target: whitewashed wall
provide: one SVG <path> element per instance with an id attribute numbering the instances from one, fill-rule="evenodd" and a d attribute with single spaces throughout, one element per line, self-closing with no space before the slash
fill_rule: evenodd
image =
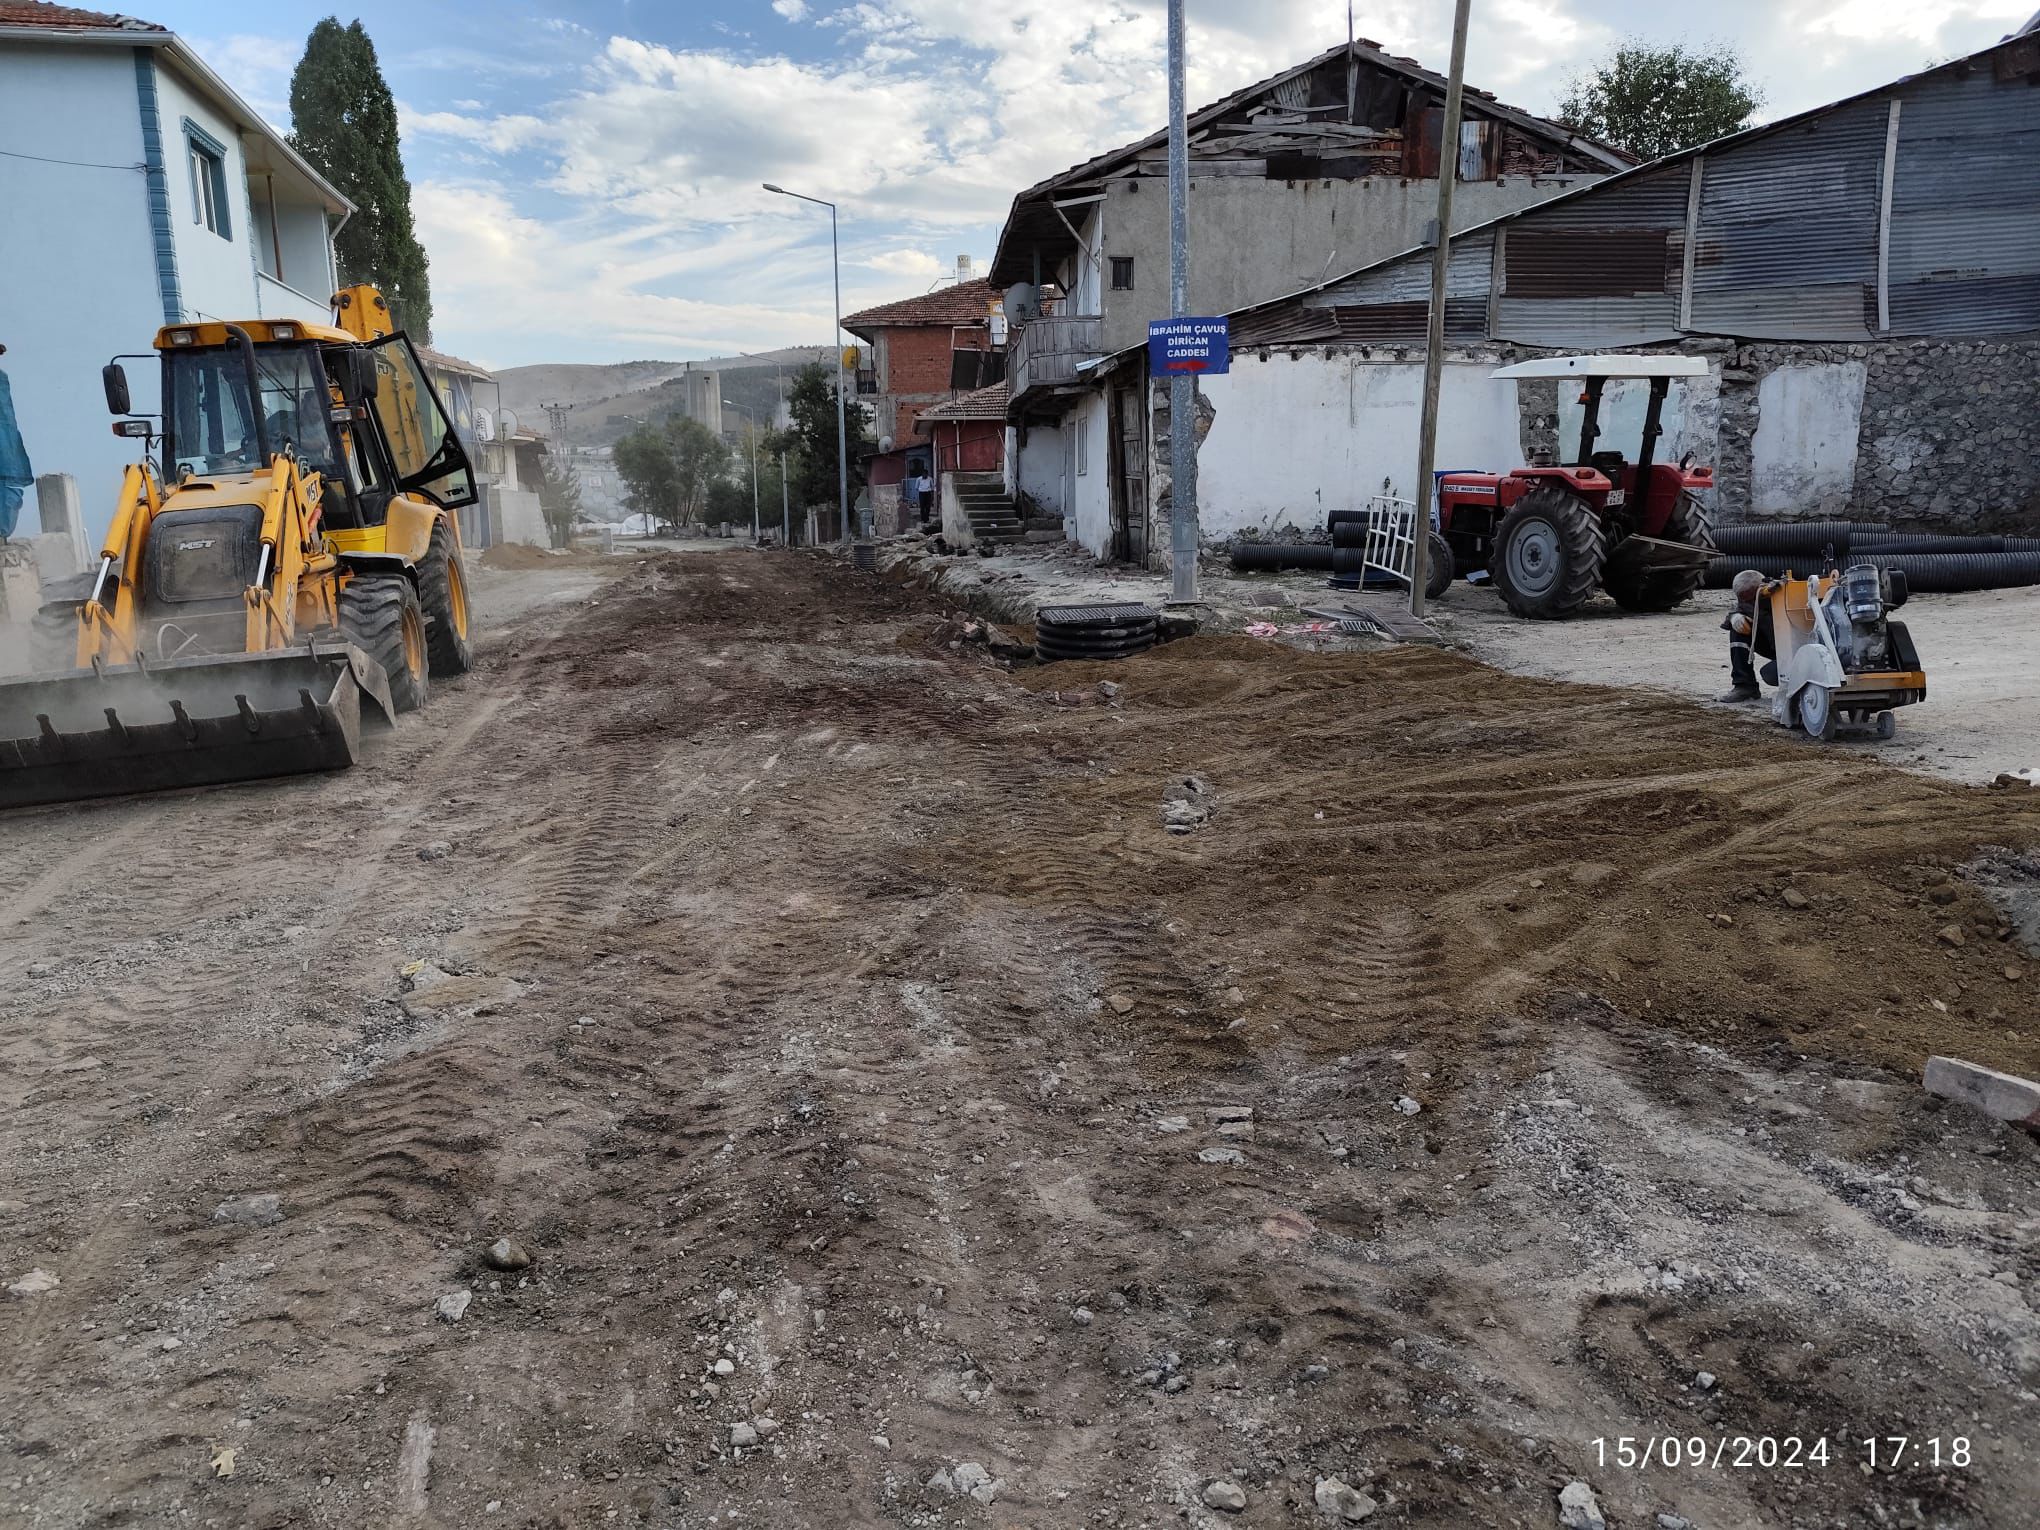
<path id="1" fill-rule="evenodd" d="M 1063 510 L 1069 537 L 1100 558 L 1108 556 L 1112 542 L 1107 454 L 1108 446 L 1108 407 L 1104 394 L 1095 392 L 1085 395 L 1064 418 L 1069 451 L 1068 494 Z"/>
<path id="2" fill-rule="evenodd" d="M 1014 456 L 1018 488 L 1031 496 L 1045 513 L 1063 514 L 1069 501 L 1066 442 L 1063 432 L 1058 428 L 1030 427 L 1024 445 L 1017 446 Z"/>
<path id="3" fill-rule="evenodd" d="M 1844 514 L 1853 500 L 1867 369 L 1860 360 L 1779 368 L 1764 374 L 1758 387 L 1758 423 L 1751 447 L 1751 506 L 1757 515 L 1827 516 Z"/>
<path id="4" fill-rule="evenodd" d="M 67 473 L 77 479 L 88 533 L 95 549 L 105 531 L 123 470 L 140 456 L 140 444 L 111 436 L 99 370 L 115 353 L 147 351 L 163 318 L 144 177 L 137 169 L 72 167 L 0 156 L 0 337 L 20 428 L 35 473 Z M 127 49 L 0 44 L 0 144 L 99 166 L 136 167 L 143 156 L 134 59 Z M 147 361 L 127 363 L 137 410 L 156 409 L 156 368 Z M 38 531 L 32 494 L 24 505 L 20 535 Z"/>
<path id="5" fill-rule="evenodd" d="M 1414 498 L 1423 380 L 1422 362 L 1374 362 L 1351 352 L 1310 350 L 1235 358 L 1231 372 L 1201 383 L 1216 413 L 1199 456 L 1199 522 L 1205 541 L 1224 540 L 1248 531 L 1264 536 L 1321 530 L 1330 509 L 1358 507 L 1374 493 Z M 1492 363 L 1446 365 L 1441 386 L 1437 463 L 1442 468 L 1501 470 L 1524 460 L 1515 383 L 1491 379 Z"/>

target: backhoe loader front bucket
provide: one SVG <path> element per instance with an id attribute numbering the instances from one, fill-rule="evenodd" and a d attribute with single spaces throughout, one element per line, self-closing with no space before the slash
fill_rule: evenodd
<path id="1" fill-rule="evenodd" d="M 0 808 L 49 803 L 344 768 L 357 763 L 366 696 L 368 720 L 385 724 L 395 717 L 385 675 L 361 650 L 343 641 L 320 641 L 285 650 L 36 675 L 0 682 Z"/>

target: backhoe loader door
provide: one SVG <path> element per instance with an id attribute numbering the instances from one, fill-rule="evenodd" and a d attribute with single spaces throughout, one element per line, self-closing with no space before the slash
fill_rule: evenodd
<path id="1" fill-rule="evenodd" d="M 422 495 L 451 510 L 476 503 L 479 498 L 470 462 L 410 341 L 400 332 L 368 343 L 375 355 L 378 375 L 371 402 L 389 448 L 398 489 Z"/>
<path id="2" fill-rule="evenodd" d="M 363 721 L 388 724 L 395 713 L 383 672 L 351 643 L 327 641 L 281 650 L 31 676 L 0 683 L 0 809 L 343 768 L 358 762 Z"/>

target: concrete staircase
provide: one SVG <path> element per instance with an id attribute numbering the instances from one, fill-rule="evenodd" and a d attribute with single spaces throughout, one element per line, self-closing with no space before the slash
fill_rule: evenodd
<path id="1" fill-rule="evenodd" d="M 995 472 L 983 473 L 957 473 L 954 479 L 958 503 L 971 527 L 975 542 L 989 551 L 1002 543 L 1020 540 L 1023 530 L 1017 507 L 1004 488 L 1002 474 Z"/>
<path id="2" fill-rule="evenodd" d="M 972 528 L 975 541 L 990 552 L 1007 543 L 1058 543 L 1064 540 L 1064 524 L 1060 515 L 1031 515 L 1023 518 L 1014 500 L 1004 491 L 1002 475 L 995 473 L 964 473 L 956 475 L 957 498 Z"/>

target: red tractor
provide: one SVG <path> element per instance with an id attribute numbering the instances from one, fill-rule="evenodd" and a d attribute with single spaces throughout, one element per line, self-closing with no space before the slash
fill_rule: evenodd
<path id="1" fill-rule="evenodd" d="M 1545 358 L 1500 368 L 1495 379 L 1580 379 L 1583 417 L 1572 465 L 1532 464 L 1503 473 L 1445 472 L 1438 479 L 1438 525 L 1459 574 L 1486 568 L 1512 612 L 1527 618 L 1554 619 L 1570 616 L 1601 586 L 1626 610 L 1669 611 L 1697 591 L 1714 546 L 1706 513 L 1695 493 L 1714 488 L 1713 468 L 1654 462 L 1663 406 L 1671 378 L 1707 375 L 1704 360 L 1682 356 L 1595 355 Z M 1649 392 L 1641 443 L 1632 462 L 1620 451 L 1596 451 L 1603 391 L 1610 378 L 1647 379 Z"/>

